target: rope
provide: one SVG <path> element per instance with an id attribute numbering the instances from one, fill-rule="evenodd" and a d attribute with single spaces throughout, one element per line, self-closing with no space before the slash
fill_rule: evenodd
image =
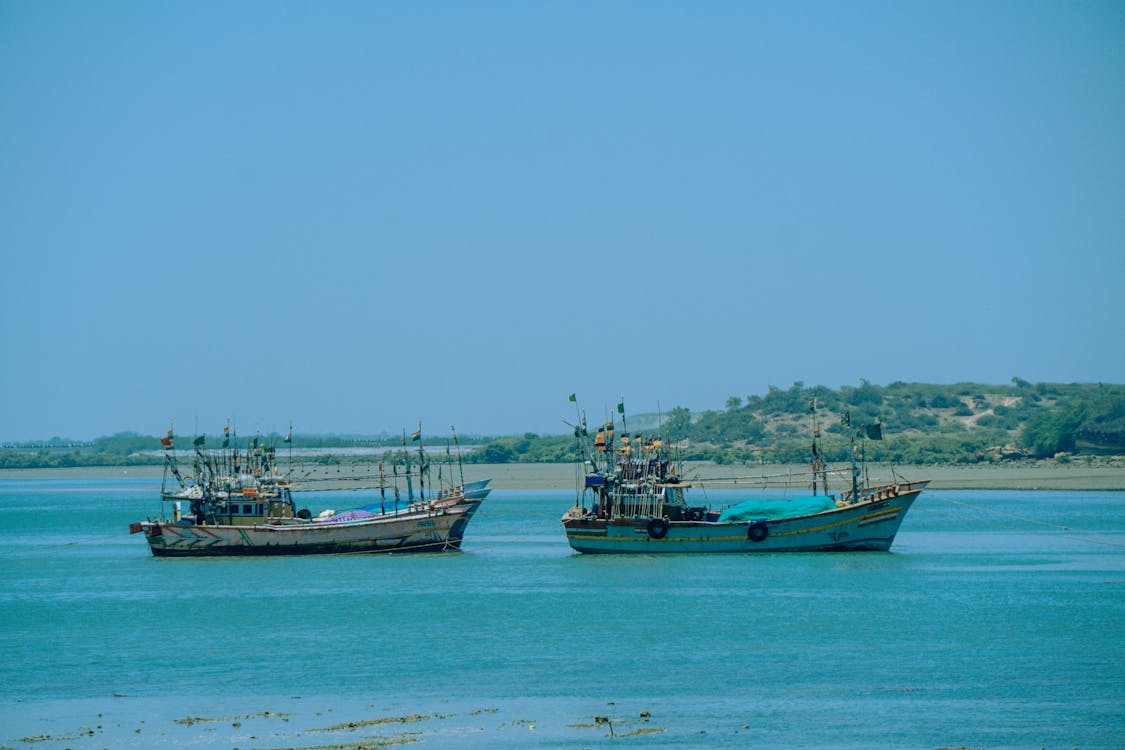
<path id="1" fill-rule="evenodd" d="M 75 546 L 94 543 L 94 540 L 86 541 L 71 541 L 54 544 L 32 545 L 15 549 L 8 549 L 0 553 L 0 558 L 14 557 L 24 552 L 34 552 L 71 546 Z"/>
<path id="2" fill-rule="evenodd" d="M 1097 536 L 1106 536 L 1101 532 L 1089 531 L 1024 517 L 1013 514 L 997 511 L 967 503 L 937 496 L 929 495 L 934 499 L 954 505 L 960 506 L 987 513 L 1016 520 L 1025 523 L 1044 526 L 1057 530 L 1069 532 L 1071 535 L 1063 538 L 1117 548 L 1125 548 L 1125 544 L 1116 542 L 1096 540 L 1072 535 L 1079 534 L 1087 534 Z M 951 515 L 929 510 L 915 506 L 915 511 L 949 519 L 964 521 L 1011 531 L 1027 532 L 1027 530 L 1019 527 L 956 515 Z"/>
<path id="3" fill-rule="evenodd" d="M 938 496 L 930 495 L 935 499 L 952 504 L 970 508 L 995 515 L 1001 516 L 1028 523 L 1041 525 L 1065 531 L 1075 531 L 1085 533 L 1095 533 L 1060 525 L 1019 516 L 989 509 L 963 502 L 953 500 Z"/>

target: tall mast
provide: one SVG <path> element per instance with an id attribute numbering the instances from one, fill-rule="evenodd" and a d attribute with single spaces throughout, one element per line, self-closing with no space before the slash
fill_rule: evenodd
<path id="1" fill-rule="evenodd" d="M 455 426 L 451 425 L 451 430 L 453 437 L 453 443 L 456 450 L 457 448 L 457 459 L 461 486 L 464 487 L 463 466 L 461 455 L 458 444 L 455 430 Z"/>
<path id="2" fill-rule="evenodd" d="M 171 471 L 181 486 L 183 485 L 183 481 L 177 467 L 173 450 L 174 444 L 174 429 L 171 423 L 165 437 L 161 439 L 161 444 L 165 451 L 165 459 L 164 470 L 161 489 L 162 497 L 165 490 L 167 473 Z"/>
<path id="3" fill-rule="evenodd" d="M 820 459 L 818 441 L 820 433 L 818 417 L 816 410 L 816 397 L 814 396 L 809 403 L 810 410 L 813 416 L 813 428 L 812 451 L 813 456 L 812 465 L 812 492 L 813 496 L 817 496 L 817 474 Z"/>
<path id="4" fill-rule="evenodd" d="M 596 459 L 591 448 L 589 441 L 589 436 L 585 414 L 581 411 L 577 402 L 576 394 L 572 393 L 569 397 L 570 401 L 575 403 L 576 415 L 576 423 L 573 427 L 576 440 L 576 447 L 580 446 L 579 455 L 583 461 L 589 460 L 595 472 L 599 470 Z M 569 424 L 564 421 L 564 424 Z"/>
<path id="5" fill-rule="evenodd" d="M 403 451 L 405 464 L 405 473 L 408 495 L 408 501 L 413 502 L 414 497 L 413 492 L 409 452 L 406 447 L 406 438 L 405 427 L 402 430 L 402 438 L 401 443 L 403 447 Z"/>
<path id="6" fill-rule="evenodd" d="M 858 478 L 860 471 L 856 461 L 856 455 L 858 451 L 855 438 L 856 437 L 855 430 L 851 430 L 850 447 L 851 474 L 852 482 L 852 502 L 858 501 Z"/>
<path id="7" fill-rule="evenodd" d="M 378 463 L 379 483 L 380 491 L 382 500 L 385 500 L 385 485 L 384 464 L 381 459 Z"/>
<path id="8" fill-rule="evenodd" d="M 419 469 L 420 499 L 425 502 L 425 474 L 428 473 L 428 467 L 425 460 L 424 450 L 422 436 L 422 424 L 419 420 L 419 428 L 416 434 L 417 439 L 419 444 L 418 448 L 419 454 Z"/>
<path id="9" fill-rule="evenodd" d="M 625 412 L 623 395 L 618 404 L 617 409 L 619 414 L 621 415 L 623 428 L 623 435 L 627 436 L 628 434 Z"/>

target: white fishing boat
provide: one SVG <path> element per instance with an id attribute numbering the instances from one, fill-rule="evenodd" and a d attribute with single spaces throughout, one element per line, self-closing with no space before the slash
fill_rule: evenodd
<path id="1" fill-rule="evenodd" d="M 454 488 L 429 501 L 417 501 L 386 512 L 350 511 L 323 518 L 304 518 L 287 513 L 271 516 L 264 510 L 274 503 L 236 503 L 239 507 L 233 513 L 229 503 L 216 511 L 227 515 L 220 523 L 197 522 L 193 517 L 132 523 L 131 532 L 143 532 L 153 556 L 271 555 L 441 551 L 459 549 L 467 526 L 483 499 L 466 500 L 459 488 Z M 282 503 L 288 502 L 289 490 L 284 490 Z"/>
<path id="2" fill-rule="evenodd" d="M 853 460 L 850 472 L 850 486 L 834 491 L 829 490 L 829 469 L 822 459 L 818 429 L 813 441 L 812 495 L 788 498 L 766 497 L 752 498 L 723 509 L 688 505 L 685 492 L 701 480 L 684 481 L 660 438 L 624 437 L 616 441 L 613 420 L 598 430 L 592 444 L 581 420 L 574 433 L 586 471 L 583 491 L 561 520 L 571 547 L 581 553 L 641 553 L 839 551 L 888 551 L 906 514 L 928 481 L 896 481 L 871 485 L 858 481 L 864 474 Z M 866 432 L 881 437 L 881 425 Z M 624 427 L 623 406 L 619 406 Z"/>
<path id="3" fill-rule="evenodd" d="M 161 488 L 162 508 L 171 504 L 171 512 L 130 525 L 130 533 L 143 533 L 154 557 L 188 557 L 234 555 L 288 555 L 440 551 L 459 549 L 468 523 L 489 493 L 488 479 L 448 486 L 426 492 L 431 468 L 419 441 L 418 461 L 413 467 L 405 450 L 402 472 L 395 465 L 393 484 L 389 488 L 380 462 L 378 499 L 360 508 L 339 512 L 327 510 L 314 517 L 306 508 L 298 509 L 292 494 L 298 488 L 290 481 L 291 471 L 281 473 L 275 461 L 276 447 L 260 445 L 258 437 L 245 453 L 226 450 L 213 454 L 204 451 L 202 439 L 196 438 L 194 473 L 185 476 L 170 449 L 165 456 L 165 485 Z M 399 479 L 406 483 L 406 498 L 400 497 Z M 170 477 L 179 482 L 179 489 L 166 487 Z M 162 441 L 169 450 L 173 443 L 171 434 Z M 418 481 L 419 495 L 414 493 L 414 481 Z"/>

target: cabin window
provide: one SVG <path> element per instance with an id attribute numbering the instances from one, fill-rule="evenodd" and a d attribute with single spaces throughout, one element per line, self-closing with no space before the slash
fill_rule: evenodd
<path id="1" fill-rule="evenodd" d="M 255 505 L 255 514 L 258 515 L 263 515 L 263 504 L 260 503 Z"/>
<path id="2" fill-rule="evenodd" d="M 242 507 L 242 515 L 253 515 L 253 504 L 244 504 Z"/>

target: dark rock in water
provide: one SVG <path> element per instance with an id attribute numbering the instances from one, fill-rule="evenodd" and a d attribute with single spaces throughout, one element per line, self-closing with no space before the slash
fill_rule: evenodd
<path id="1" fill-rule="evenodd" d="M 614 728 L 610 719 L 606 716 L 595 716 L 594 718 L 596 726 L 603 725 L 607 725 L 609 728 L 611 737 L 615 736 Z"/>

